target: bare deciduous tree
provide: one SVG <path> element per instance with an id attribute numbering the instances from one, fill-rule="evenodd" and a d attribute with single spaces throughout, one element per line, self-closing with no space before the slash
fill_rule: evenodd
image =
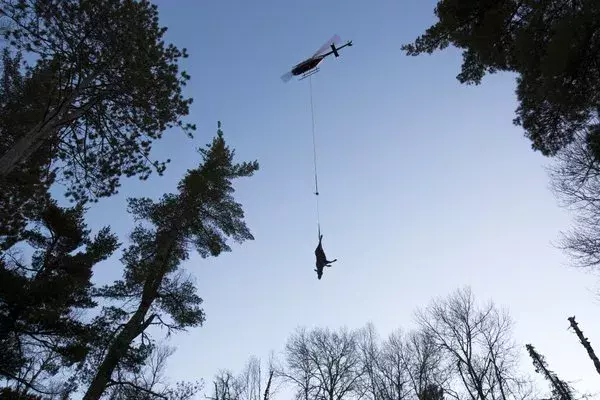
<path id="1" fill-rule="evenodd" d="M 241 387 L 240 400 L 261 400 L 262 394 L 261 386 L 262 378 L 261 364 L 259 359 L 255 357 L 250 357 L 238 380 Z"/>
<path id="2" fill-rule="evenodd" d="M 362 387 L 361 398 L 373 400 L 395 400 L 440 398 L 449 377 L 442 353 L 431 337 L 421 331 L 417 331 L 406 334 L 399 330 L 390 334 L 387 339 L 381 342 L 373 325 L 368 323 L 359 333 L 359 349 L 362 362 L 363 377 L 361 381 Z"/>
<path id="3" fill-rule="evenodd" d="M 268 364 L 267 373 L 263 375 L 262 362 L 259 358 L 252 356 L 249 359 L 241 373 L 237 377 L 229 370 L 223 370 L 218 373 L 213 382 L 213 392 L 212 396 L 207 398 L 211 400 L 270 400 L 276 389 L 274 381 L 275 369 L 272 358 Z"/>
<path id="4" fill-rule="evenodd" d="M 175 348 L 167 346 L 161 346 L 154 349 L 145 366 L 138 371 L 134 372 L 124 371 L 120 369 L 115 373 L 116 377 L 111 382 L 107 391 L 107 398 L 111 400 L 133 400 L 138 399 L 157 400 L 161 399 L 170 400 L 191 400 L 202 387 L 202 382 L 186 382 L 182 381 L 178 382 L 173 385 L 168 382 L 165 377 L 165 371 L 167 364 L 167 359 L 175 352 Z"/>
<path id="5" fill-rule="evenodd" d="M 239 383 L 239 381 L 230 370 L 220 370 L 216 376 L 213 382 L 213 393 L 211 397 L 207 397 L 207 399 L 212 400 L 239 400 L 241 395 L 241 389 Z"/>
<path id="6" fill-rule="evenodd" d="M 20 350 L 27 354 L 23 361 L 23 367 L 19 369 L 14 376 L 5 376 L 3 380 L 6 386 L 11 388 L 12 394 L 20 396 L 24 399 L 30 397 L 33 399 L 37 395 L 42 395 L 44 399 L 60 399 L 65 398 L 74 391 L 75 386 L 72 377 L 68 368 L 61 369 L 61 355 L 41 346 L 35 346 L 35 341 L 28 338 L 23 338 Z M 51 342 L 53 339 L 49 337 L 48 341 Z M 0 398 L 4 398 L 1 392 Z"/>
<path id="7" fill-rule="evenodd" d="M 575 212 L 574 225 L 570 232 L 564 233 L 560 245 L 571 257 L 576 267 L 595 268 L 600 265 L 600 235 L 597 228 L 600 223 L 600 163 L 594 153 L 593 148 L 600 148 L 600 143 L 594 143 L 599 140 L 594 138 L 599 135 L 590 135 L 578 134 L 570 145 L 565 148 L 557 155 L 555 163 L 547 168 L 551 179 L 551 188 L 562 206 Z"/>
<path id="8" fill-rule="evenodd" d="M 361 393 L 361 387 L 360 382 L 363 375 L 361 359 L 358 349 L 357 332 L 341 329 L 337 331 L 332 331 L 328 329 L 318 328 L 308 331 L 301 327 L 289 339 L 285 349 L 287 368 L 281 374 L 290 381 L 298 388 L 297 399 L 314 399 L 341 400 L 353 397 Z"/>
<path id="9" fill-rule="evenodd" d="M 288 339 L 281 360 L 282 366 L 273 367 L 274 376 L 295 387 L 297 400 L 532 400 L 537 397 L 531 380 L 519 368 L 519 351 L 512 339 L 512 322 L 507 312 L 496 307 L 493 303 L 479 304 L 468 287 L 433 302 L 426 308 L 417 312 L 418 329 L 405 333 L 398 329 L 382 340 L 371 323 L 358 330 L 313 328 L 298 328 Z M 222 395 L 210 397 L 211 400 L 260 400 L 255 376 L 260 369 L 252 358 L 240 378 L 235 383 L 231 374 L 220 380 L 221 384 L 215 386 L 215 392 Z"/>
<path id="10" fill-rule="evenodd" d="M 385 391 L 386 391 L 382 359 L 382 350 L 379 341 L 379 337 L 373 324 L 369 323 L 358 333 L 358 348 L 360 355 L 362 367 L 361 392 L 361 397 L 371 400 L 381 400 L 387 398 Z"/>
<path id="11" fill-rule="evenodd" d="M 501 400 L 526 399 L 531 396 L 527 380 L 521 377 L 516 368 L 517 350 L 511 339 L 511 322 L 507 314 L 500 312 L 492 302 L 482 307 L 477 305 L 470 289 L 466 288 L 455 292 L 446 299 L 435 301 L 425 310 L 418 313 L 418 320 L 424 332 L 431 337 L 443 352 L 448 361 L 454 368 L 455 377 L 461 390 L 457 390 L 458 396 L 462 392 L 472 400 L 482 400 L 497 399 Z"/>
<path id="12" fill-rule="evenodd" d="M 448 393 L 452 393 L 451 388 L 447 385 L 450 378 L 450 372 L 447 363 L 444 359 L 441 349 L 436 344 L 433 338 L 424 331 L 413 331 L 403 336 L 399 331 L 394 333 L 388 338 L 387 345 L 389 357 L 401 366 L 407 375 L 412 392 L 415 398 L 421 399 L 425 393 L 434 392 L 438 388 L 442 388 Z"/>
<path id="13" fill-rule="evenodd" d="M 410 388 L 410 377 L 406 365 L 406 359 L 408 356 L 406 346 L 401 332 L 397 331 L 392 333 L 382 345 L 381 350 L 381 355 L 380 368 L 382 376 L 382 382 L 381 386 L 382 390 L 383 398 L 391 400 L 400 400 L 410 398 L 411 393 Z"/>
<path id="14" fill-rule="evenodd" d="M 251 356 L 245 366 L 240 375 L 236 378 L 238 391 L 239 391 L 239 400 L 269 400 L 274 392 L 274 386 L 273 381 L 274 373 L 274 369 L 272 360 L 269 361 L 266 373 L 263 373 L 262 362 L 258 357 Z"/>
<path id="15" fill-rule="evenodd" d="M 309 354 L 308 335 L 305 329 L 299 329 L 287 341 L 284 352 L 285 356 L 285 366 L 281 366 L 277 368 L 277 376 L 297 387 L 296 396 L 297 400 L 307 400 L 318 397 L 318 388 L 315 382 L 313 369 Z"/>

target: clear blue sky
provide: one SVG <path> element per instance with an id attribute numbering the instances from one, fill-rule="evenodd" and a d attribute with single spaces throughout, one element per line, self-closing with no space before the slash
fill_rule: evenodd
<path id="1" fill-rule="evenodd" d="M 222 120 L 225 136 L 241 160 L 257 159 L 262 167 L 256 176 L 238 183 L 238 199 L 244 204 L 248 223 L 256 239 L 216 259 L 190 258 L 185 267 L 195 276 L 207 317 L 206 325 L 170 339 L 179 348 L 168 364 L 172 379 L 210 379 L 219 368 L 240 369 L 251 354 L 266 358 L 271 350 L 279 351 L 296 325 L 358 328 L 371 320 L 383 336 L 398 327 L 412 328 L 414 309 L 467 284 L 478 297 L 508 307 L 516 322 L 516 339 L 522 344 L 532 342 L 564 379 L 579 381 L 578 389 L 599 391 L 598 377 L 574 335 L 567 330 L 567 316 L 575 315 L 593 344 L 600 345 L 596 278 L 567 266 L 567 258 L 551 244 L 570 223 L 569 215 L 559 207 L 549 190 L 544 159 L 511 123 L 516 105 L 513 75 L 490 76 L 478 87 L 461 86 L 456 80 L 462 56 L 453 48 L 432 56 L 408 58 L 399 49 L 433 23 L 434 0 L 378 1 L 227 1 L 159 0 L 161 22 L 169 28 L 167 39 L 190 51 L 184 67 L 193 77 L 186 93 L 195 98 L 190 119 L 199 127 L 194 141 L 173 130 L 155 145 L 155 155 L 173 160 L 164 177 L 142 182 L 126 180 L 121 195 L 102 201 L 88 213 L 93 229 L 109 222 L 125 241 L 132 224 L 124 209 L 126 196 L 157 196 L 174 189 L 186 169 L 195 167 L 199 159 L 193 148 L 206 144 L 215 133 L 217 120 Z M 279 77 L 335 33 L 355 43 L 337 59 L 327 59 L 313 79 L 321 194 L 321 218 L 327 255 L 340 260 L 318 281 L 313 270 L 316 226 L 308 81 L 282 83 Z M 95 272 L 100 282 L 120 277 L 120 264 L 111 259 Z"/>

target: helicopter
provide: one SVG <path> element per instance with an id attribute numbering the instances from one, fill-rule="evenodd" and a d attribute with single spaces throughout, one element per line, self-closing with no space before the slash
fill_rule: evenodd
<path id="1" fill-rule="evenodd" d="M 318 72 L 319 70 L 318 65 L 328 56 L 332 54 L 337 58 L 339 55 L 339 50 L 345 47 L 352 47 L 352 41 L 350 40 L 343 45 L 338 47 L 335 46 L 342 41 L 336 33 L 326 42 L 309 58 L 296 65 L 288 72 L 281 76 L 281 78 L 284 82 L 288 82 L 292 77 L 301 75 L 300 81 L 301 80 Z M 325 52 L 329 47 L 332 50 Z"/>

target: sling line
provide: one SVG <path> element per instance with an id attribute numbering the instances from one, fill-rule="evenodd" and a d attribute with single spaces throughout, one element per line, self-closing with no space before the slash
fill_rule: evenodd
<path id="1" fill-rule="evenodd" d="M 319 197 L 318 181 L 317 160 L 316 142 L 315 127 L 314 108 L 313 99 L 312 78 L 312 74 L 309 78 L 310 102 L 311 110 L 312 128 L 313 150 L 314 173 L 315 187 L 316 203 L 317 219 L 318 231 L 319 239 L 321 234 L 320 223 Z"/>

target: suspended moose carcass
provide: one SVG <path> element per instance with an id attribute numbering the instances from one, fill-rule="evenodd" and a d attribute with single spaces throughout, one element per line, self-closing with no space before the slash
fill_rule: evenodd
<path id="1" fill-rule="evenodd" d="M 284 82 L 288 82 L 293 76 L 301 76 L 300 80 L 301 80 L 319 71 L 318 65 L 328 56 L 332 54 L 337 58 L 341 49 L 348 46 L 348 47 L 352 46 L 352 41 L 348 41 L 343 46 L 335 47 L 342 41 L 338 35 L 335 35 L 325 43 L 309 58 L 294 66 L 291 71 L 284 74 L 281 78 Z"/>

